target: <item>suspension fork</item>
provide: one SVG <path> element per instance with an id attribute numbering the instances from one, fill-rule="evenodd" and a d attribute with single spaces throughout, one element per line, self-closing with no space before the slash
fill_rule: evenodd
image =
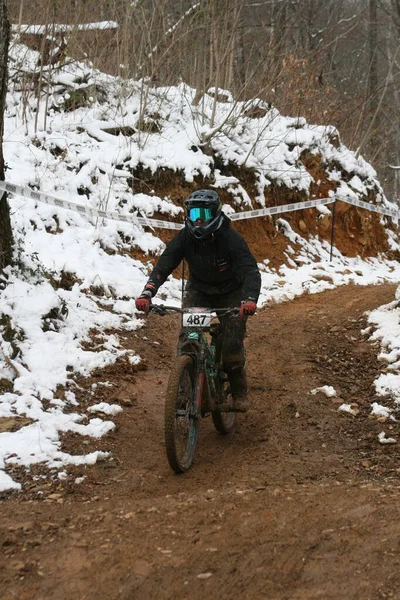
<path id="1" fill-rule="evenodd" d="M 200 413 L 201 407 L 203 394 L 205 381 L 205 371 L 202 369 L 198 374 L 197 379 L 196 377 L 195 397 L 195 401 L 196 411 Z"/>
<path id="2" fill-rule="evenodd" d="M 195 382 L 193 398 L 191 404 L 191 408 L 190 413 L 192 417 L 199 417 L 201 414 L 202 406 L 204 397 L 209 398 L 208 380 L 206 358 L 206 351 L 203 343 L 197 340 L 190 340 L 186 338 L 184 333 L 180 333 L 181 338 L 178 347 L 178 355 L 183 354 L 187 354 L 193 358 L 195 366 Z"/>
<path id="3" fill-rule="evenodd" d="M 205 353 L 203 348 L 201 348 L 197 357 L 196 363 L 196 381 L 194 398 L 196 410 L 196 414 L 200 415 L 201 411 L 203 397 L 206 390 L 207 384 L 206 377 L 207 379 L 206 368 Z"/>

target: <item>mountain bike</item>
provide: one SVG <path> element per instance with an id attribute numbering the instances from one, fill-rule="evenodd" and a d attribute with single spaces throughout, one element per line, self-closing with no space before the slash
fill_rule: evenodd
<path id="1" fill-rule="evenodd" d="M 182 473 L 189 469 L 192 464 L 198 439 L 200 419 L 211 415 L 216 430 L 221 434 L 228 434 L 234 426 L 236 415 L 230 408 L 231 395 L 228 378 L 222 367 L 222 324 L 214 320 L 218 317 L 240 314 L 238 308 L 211 309 L 203 308 L 193 308 L 183 309 L 171 306 L 159 305 L 152 305 L 150 312 L 163 316 L 174 311 L 182 314 L 182 321 L 177 350 L 177 359 L 171 371 L 167 387 L 164 418 L 166 451 L 169 464 L 176 473 Z"/>

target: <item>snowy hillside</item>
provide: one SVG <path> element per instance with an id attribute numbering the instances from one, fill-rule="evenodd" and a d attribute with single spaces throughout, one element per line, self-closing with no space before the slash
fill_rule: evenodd
<path id="1" fill-rule="evenodd" d="M 217 101 L 210 91 L 196 107 L 192 104 L 196 91 L 183 84 L 176 88 L 148 88 L 144 82 L 125 82 L 97 72 L 83 64 L 71 63 L 44 76 L 41 101 L 25 85 L 24 73 L 31 74 L 37 69 L 38 54 L 18 44 L 11 48 L 4 146 L 8 182 L 29 187 L 81 205 L 132 216 L 150 217 L 183 223 L 182 202 L 188 192 L 201 184 L 220 190 L 227 213 L 272 205 L 273 197 L 303 200 L 329 196 L 353 196 L 391 208 L 370 165 L 340 144 L 338 132 L 331 128 L 308 125 L 303 118 L 286 117 L 259 101 L 236 103 L 226 91 Z M 164 231 L 107 219 L 94 219 L 59 206 L 51 206 L 19 196 L 9 196 L 15 245 L 15 264 L 3 274 L 0 284 L 0 424 L 0 491 L 21 487 L 6 471 L 8 466 L 27 466 L 41 462 L 57 468 L 70 464 L 92 464 L 105 453 L 72 456 L 61 448 L 60 431 L 100 437 L 115 427 L 111 419 L 93 415 L 97 408 L 84 412 L 75 400 L 73 375 L 86 375 L 123 357 L 134 365 L 141 361 L 134 348 L 127 352 L 120 348 L 118 336 L 109 330 L 137 330 L 144 322 L 135 311 L 133 298 L 141 292 L 151 265 L 150 259 L 162 251 Z M 268 227 L 283 239 L 284 260 L 278 269 L 271 266 L 263 245 L 258 248 L 262 278 L 260 305 L 291 299 L 306 292 L 315 293 L 351 282 L 361 285 L 400 281 L 399 263 L 381 256 L 347 258 L 336 249 L 330 263 L 330 243 L 317 232 L 300 236 L 293 222 L 283 214 L 279 219 L 268 218 Z M 382 322 L 386 329 L 374 331 L 390 350 L 388 362 L 396 362 L 400 353 L 396 329 L 387 330 L 387 319 L 398 320 L 396 303 L 371 318 L 376 328 Z M 180 303 L 180 282 L 172 277 L 162 289 L 169 302 Z M 324 179 L 316 179 L 304 159 L 322 157 Z M 323 207 L 312 212 L 316 224 L 330 219 L 329 208 Z M 387 248 L 398 250 L 395 234 L 387 232 Z M 109 405 L 100 412 L 112 416 L 121 408 Z M 244 233 L 249 239 L 255 222 L 248 221 Z M 394 374 L 389 387 L 400 389 Z M 176 180 L 165 182 L 166 174 L 176 174 Z M 253 175 L 252 185 L 246 186 L 249 169 Z M 379 382 L 384 396 L 390 384 Z M 383 219 L 375 217 L 376 225 L 383 229 Z M 248 174 L 241 181 L 241 168 Z M 252 250 L 257 250 L 254 236 Z"/>

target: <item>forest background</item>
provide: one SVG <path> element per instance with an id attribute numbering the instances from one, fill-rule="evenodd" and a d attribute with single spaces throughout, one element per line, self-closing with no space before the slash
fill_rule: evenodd
<path id="1" fill-rule="evenodd" d="M 201 103 L 204 93 L 211 88 L 230 91 L 236 101 L 257 98 L 274 106 L 284 115 L 305 117 L 310 123 L 336 125 L 345 144 L 373 164 L 388 197 L 397 203 L 400 195 L 400 115 L 399 106 L 400 84 L 400 0 L 105 0 L 101 2 L 94 0 L 7 0 L 8 15 L 14 31 L 21 34 L 21 41 L 41 52 L 41 63 L 48 73 L 49 64 L 56 68 L 67 56 L 78 60 L 87 59 L 98 69 L 127 79 L 140 79 L 147 85 L 173 86 L 183 81 L 198 90 L 194 102 Z M 45 91 L 46 79 L 36 73 L 36 81 L 26 80 L 27 89 L 35 85 L 39 95 Z M 102 22 L 103 27 L 85 28 L 82 24 Z M 34 34 L 27 24 L 43 24 Z M 143 92 L 145 103 L 146 85 Z"/>

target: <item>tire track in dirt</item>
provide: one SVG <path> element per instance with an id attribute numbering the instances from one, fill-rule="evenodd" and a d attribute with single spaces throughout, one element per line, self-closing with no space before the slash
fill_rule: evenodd
<path id="1" fill-rule="evenodd" d="M 120 335 L 144 357 L 148 369 L 134 373 L 124 362 L 109 368 L 99 378 L 115 383 L 113 388 L 98 387 L 96 401 L 132 402 L 116 420 L 119 429 L 99 441 L 75 437 L 65 438 L 66 449 L 78 452 L 99 448 L 112 450 L 114 459 L 74 473 L 87 476 L 81 486 L 65 481 L 32 480 L 32 475 L 24 475 L 26 492 L 2 497 L 0 533 L 0 582 L 3 598 L 58 599 L 204 598 L 333 599 L 396 598 L 400 587 L 399 565 L 398 446 L 382 447 L 376 441 L 383 424 L 367 418 L 374 395 L 372 384 L 380 369 L 375 349 L 359 332 L 365 325 L 364 312 L 394 299 L 394 285 L 371 287 L 345 287 L 267 308 L 249 322 L 248 348 L 251 412 L 239 418 L 234 432 L 229 437 L 219 437 L 209 420 L 202 421 L 195 467 L 183 476 L 172 475 L 167 464 L 163 444 L 163 398 L 177 334 L 177 319 L 153 317 L 142 332 Z M 309 395 L 311 389 L 327 384 L 336 388 L 344 402 L 357 402 L 361 411 L 356 418 L 338 413 L 338 403 L 323 395 Z M 81 380 L 83 402 L 93 380 Z"/>

